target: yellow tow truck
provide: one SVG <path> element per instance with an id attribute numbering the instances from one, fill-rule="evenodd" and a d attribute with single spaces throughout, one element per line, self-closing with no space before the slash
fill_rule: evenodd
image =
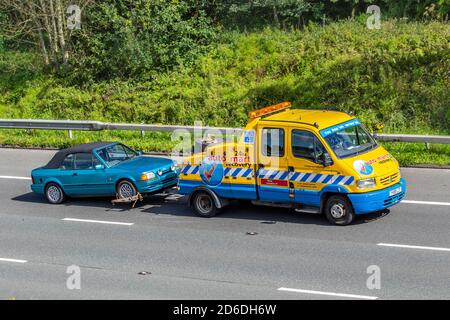
<path id="1" fill-rule="evenodd" d="M 204 150 L 185 159 L 181 171 L 179 183 L 179 192 L 188 196 L 189 204 L 197 215 L 204 217 L 213 217 L 232 200 L 246 199 L 256 204 L 290 207 L 300 212 L 323 213 L 333 225 L 346 225 L 351 223 L 356 215 L 379 211 L 399 203 L 406 196 L 406 182 L 401 176 L 398 162 L 378 143 L 357 118 L 344 112 L 321 110 L 310 110 L 292 109 L 289 101 L 264 108 L 249 113 L 249 121 L 240 139 L 236 142 L 222 143 L 209 146 Z"/>

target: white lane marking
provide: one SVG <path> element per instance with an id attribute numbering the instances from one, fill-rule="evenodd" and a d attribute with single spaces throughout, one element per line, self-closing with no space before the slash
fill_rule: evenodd
<path id="1" fill-rule="evenodd" d="M 12 176 L 0 176 L 0 179 L 8 179 L 23 180 L 30 180 L 32 179 L 28 177 Z"/>
<path id="2" fill-rule="evenodd" d="M 450 251 L 450 248 L 436 247 L 419 246 L 411 245 L 394 244 L 384 243 L 380 243 L 376 244 L 379 246 L 392 247 L 404 248 L 411 249 L 427 250 L 440 251 Z"/>
<path id="3" fill-rule="evenodd" d="M 0 258 L 0 263 L 1 261 L 6 262 L 21 263 L 25 263 L 28 261 L 26 260 L 13 259 L 5 258 Z"/>
<path id="4" fill-rule="evenodd" d="M 450 206 L 450 202 L 438 202 L 424 201 L 406 200 L 402 200 L 401 203 L 417 204 L 434 205 L 446 206 Z"/>
<path id="5" fill-rule="evenodd" d="M 297 289 L 281 287 L 276 290 L 281 291 L 285 291 L 292 292 L 309 294 L 322 295 L 326 295 L 330 296 L 341 297 L 357 299 L 361 299 L 374 300 L 379 298 L 375 296 L 368 296 L 360 295 L 348 294 L 331 292 L 317 291 L 309 290 Z"/>
<path id="6" fill-rule="evenodd" d="M 67 221 L 78 222 L 97 223 L 104 224 L 121 225 L 130 226 L 135 224 L 133 223 L 118 222 L 110 221 L 90 220 L 86 219 L 79 219 L 69 218 L 65 218 L 61 220 Z"/>

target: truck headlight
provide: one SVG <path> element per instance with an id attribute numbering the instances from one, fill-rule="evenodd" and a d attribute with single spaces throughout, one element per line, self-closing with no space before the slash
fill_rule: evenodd
<path id="1" fill-rule="evenodd" d="M 376 187 L 376 183 L 374 178 L 370 178 L 368 179 L 358 180 L 356 184 L 357 188 L 360 189 L 368 189 Z"/>
<path id="2" fill-rule="evenodd" d="M 155 173 L 151 172 L 147 172 L 149 173 L 143 173 L 140 178 L 140 180 L 145 181 L 151 180 L 156 178 L 156 177 Z"/>

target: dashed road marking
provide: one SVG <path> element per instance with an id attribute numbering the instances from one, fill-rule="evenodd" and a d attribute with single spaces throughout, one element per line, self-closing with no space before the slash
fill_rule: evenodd
<path id="1" fill-rule="evenodd" d="M 22 180 L 31 180 L 31 178 L 29 177 L 12 176 L 5 176 L 1 175 L 0 178 L 1 179 L 7 179 Z"/>
<path id="2" fill-rule="evenodd" d="M 412 204 L 416 204 L 431 205 L 446 206 L 450 206 L 450 202 L 437 202 L 425 201 L 407 200 L 402 200 L 401 203 Z"/>
<path id="3" fill-rule="evenodd" d="M 94 220 L 82 219 L 68 218 L 64 218 L 63 221 L 79 222 L 92 223 L 107 224 L 118 225 L 122 225 L 129 226 L 134 225 L 134 223 L 116 222 L 112 221 Z"/>
<path id="4" fill-rule="evenodd" d="M 0 258 L 0 262 L 6 262 L 19 263 L 23 263 L 21 264 L 28 262 L 27 260 L 14 259 L 6 258 Z"/>
<path id="5" fill-rule="evenodd" d="M 450 248 L 438 247 L 419 246 L 413 245 L 394 244 L 384 243 L 379 243 L 376 245 L 380 246 L 391 247 L 401 248 L 412 249 L 424 250 L 441 251 L 445 251 L 450 252 Z"/>
<path id="6" fill-rule="evenodd" d="M 337 293 L 333 292 L 318 291 L 312 290 L 297 289 L 281 287 L 276 290 L 280 291 L 293 292 L 306 294 L 321 295 L 349 298 L 354 299 L 358 299 L 375 300 L 379 298 L 375 296 L 356 295 L 354 294 Z"/>

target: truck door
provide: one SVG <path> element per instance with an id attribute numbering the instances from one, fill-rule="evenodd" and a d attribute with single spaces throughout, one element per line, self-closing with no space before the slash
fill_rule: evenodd
<path id="1" fill-rule="evenodd" d="M 227 156 L 227 162 L 225 172 L 224 181 L 229 183 L 232 195 L 232 198 L 239 199 L 257 200 L 257 194 L 255 172 L 255 152 L 254 143 L 255 141 L 254 132 L 252 129 L 251 133 L 253 134 L 252 139 L 246 142 L 244 138 L 243 144 L 236 144 L 232 151 L 231 156 Z M 248 131 L 244 134 L 247 135 Z"/>
<path id="2" fill-rule="evenodd" d="M 286 153 L 286 133 L 284 128 L 280 128 L 268 126 L 261 124 L 258 128 L 258 146 L 257 154 L 258 158 L 257 165 L 257 179 L 259 200 L 263 201 L 280 202 L 287 202 L 292 201 L 289 194 L 288 165 Z"/>
<path id="3" fill-rule="evenodd" d="M 326 149 L 313 132 L 305 130 L 292 128 L 289 134 L 290 137 L 289 142 L 290 146 L 288 154 L 289 167 L 293 173 L 290 176 L 290 183 L 294 190 L 294 201 L 300 204 L 309 206 L 320 207 L 320 192 L 324 185 L 330 181 L 337 172 L 330 167 L 326 168 L 323 165 L 316 162 L 322 153 L 326 152 Z"/>

